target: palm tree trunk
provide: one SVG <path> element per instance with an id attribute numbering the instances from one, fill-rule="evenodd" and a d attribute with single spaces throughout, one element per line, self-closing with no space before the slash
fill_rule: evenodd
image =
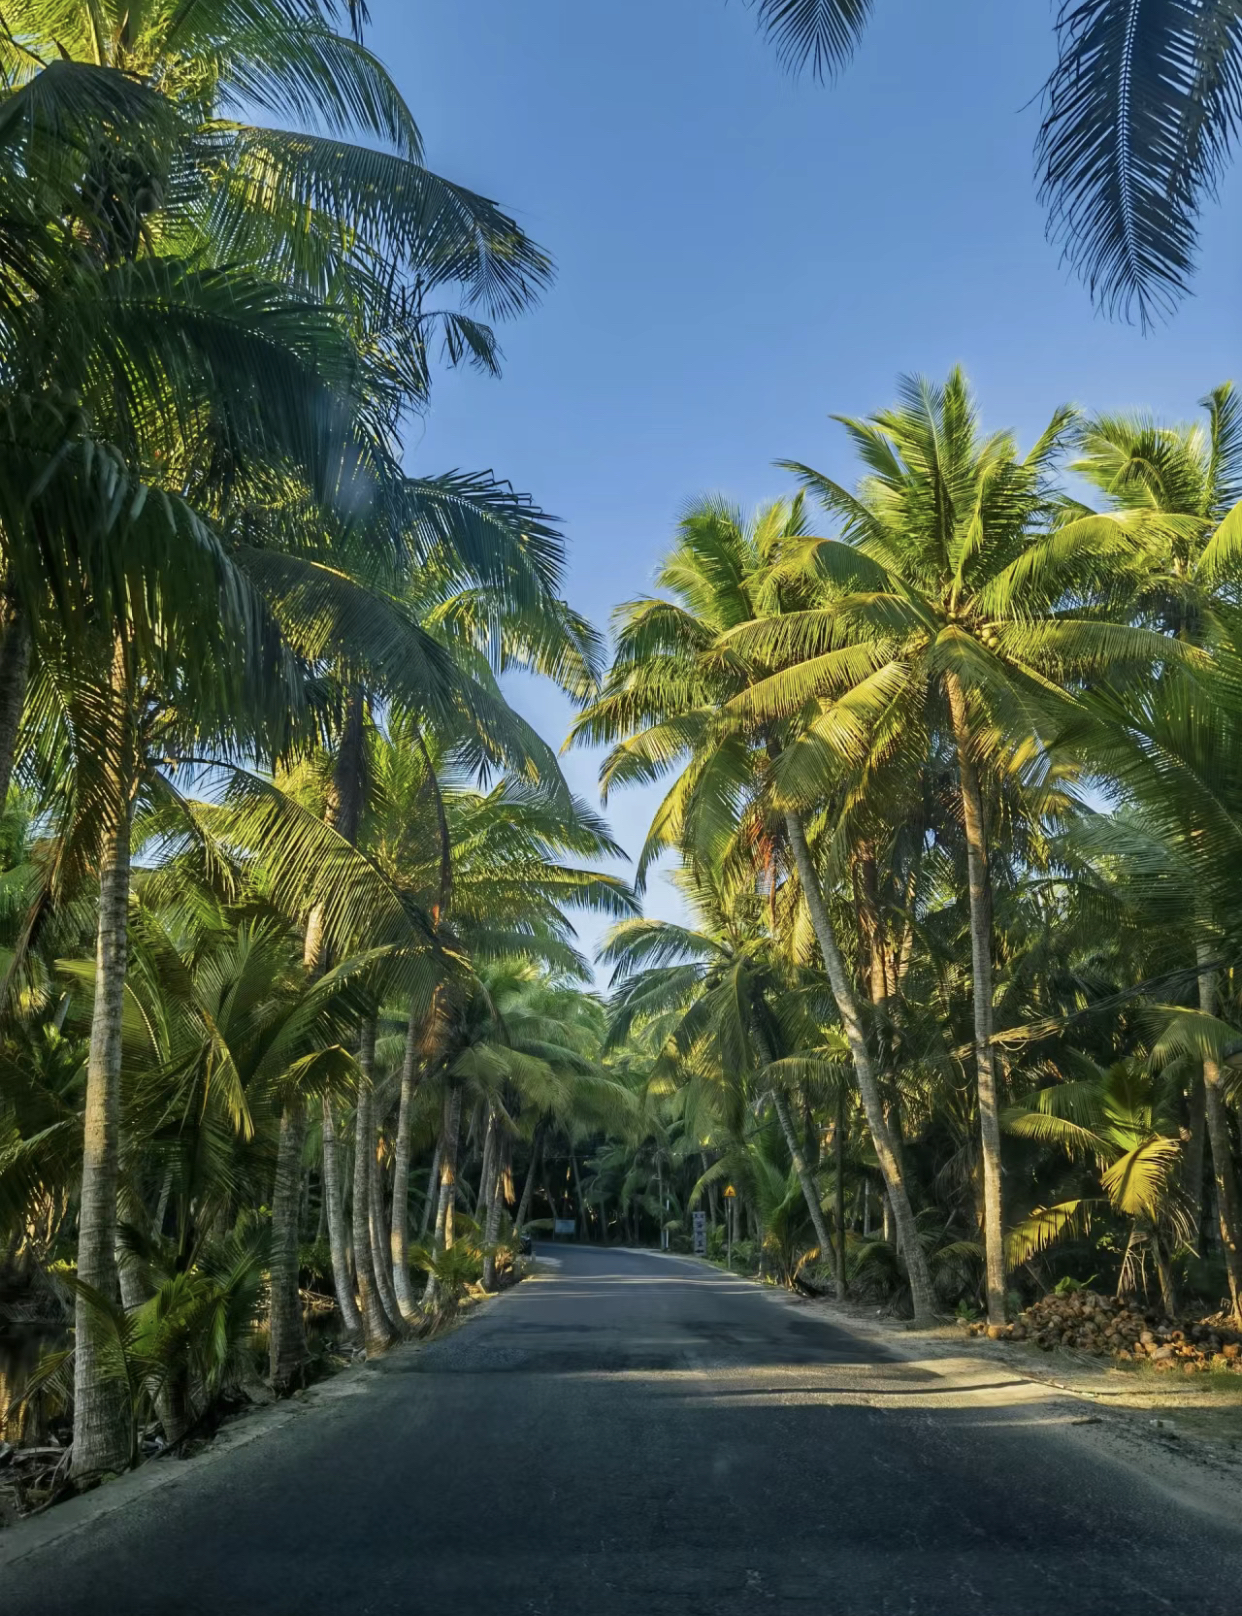
<path id="1" fill-rule="evenodd" d="M 347 1339 L 360 1344 L 365 1338 L 365 1325 L 358 1306 L 350 1260 L 350 1232 L 346 1224 L 339 1137 L 330 1100 L 325 1096 L 322 1109 L 323 1173 L 334 1291 Z M 348 691 L 345 715 L 325 810 L 325 822 L 350 842 L 356 841 L 362 811 L 364 699 L 361 687 L 355 685 Z M 303 962 L 313 980 L 321 976 L 329 963 L 329 951 L 325 945 L 323 909 L 318 907 L 309 916 L 304 943 Z M 288 1297 L 280 1306 L 288 1307 Z"/>
<path id="2" fill-rule="evenodd" d="M 417 1315 L 418 1306 L 409 1271 L 408 1237 L 410 1157 L 414 1102 L 420 1074 L 418 1042 L 422 1019 L 416 1003 L 412 1000 L 409 1013 L 401 1079 L 397 1133 L 395 1139 L 390 1236 L 390 1250 L 394 1288 L 400 1315 L 409 1322 Z"/>
<path id="3" fill-rule="evenodd" d="M 772 1094 L 774 1105 L 819 1245 L 821 1259 L 835 1261 L 835 1250 L 812 1175 L 807 1165 L 794 1125 L 787 1098 L 779 1089 L 773 1089 Z"/>
<path id="4" fill-rule="evenodd" d="M 462 1101 L 462 1090 L 459 1083 L 451 1082 L 445 1097 L 440 1154 L 440 1176 L 434 1238 L 434 1250 L 437 1256 L 452 1247 L 454 1238 L 454 1212 L 457 1187 L 456 1183 Z M 423 1298 L 424 1309 L 430 1306 L 436 1298 L 435 1274 L 429 1274 Z"/>
<path id="5" fill-rule="evenodd" d="M 945 680 L 954 730 L 968 866 L 976 1072 L 982 1149 L 986 1286 L 988 1322 L 995 1324 L 1004 1323 L 1006 1308 L 999 1106 L 993 1042 L 992 931 L 990 875 L 982 796 L 977 769 L 971 757 L 971 744 L 965 694 L 957 675 L 948 674 Z"/>
<path id="6" fill-rule="evenodd" d="M 1197 1253 L 1201 1251 L 1204 1205 L 1204 1173 L 1206 1126 L 1206 1093 L 1202 1070 L 1191 1074 L 1187 1106 L 1186 1142 L 1182 1166 L 1182 1185 L 1187 1201 L 1193 1228 L 1193 1246 Z"/>
<path id="7" fill-rule="evenodd" d="M 489 1102 L 487 1108 L 487 1121 L 480 1167 L 478 1191 L 475 1206 L 475 1218 L 480 1227 L 480 1234 L 485 1225 L 492 1195 L 498 1135 L 498 1121 L 494 1107 Z"/>
<path id="8" fill-rule="evenodd" d="M 428 1179 L 420 1225 L 419 1239 L 420 1243 L 425 1241 L 432 1224 L 433 1211 L 438 1206 L 439 1194 L 439 1175 L 442 1140 L 438 1137 L 428 1174 Z"/>
<path id="9" fill-rule="evenodd" d="M 543 1143 L 543 1124 L 538 1124 L 532 1142 L 531 1156 L 527 1175 L 515 1220 L 515 1230 L 520 1234 L 529 1218 L 536 1176 Z"/>
<path id="10" fill-rule="evenodd" d="M 384 1177 L 378 1149 L 377 1130 L 373 1116 L 372 1138 L 369 1160 L 370 1180 L 369 1223 L 373 1268 L 382 1305 L 395 1335 L 401 1336 L 402 1316 L 393 1279 L 390 1250 L 391 1213 L 386 1216 Z"/>
<path id="11" fill-rule="evenodd" d="M 658 1206 L 657 1223 L 657 1229 L 660 1249 L 664 1250 L 664 1195 L 662 1161 L 657 1153 L 656 1165 L 657 1169 L 657 1202 Z"/>
<path id="12" fill-rule="evenodd" d="M 586 1203 L 583 1195 L 580 1174 L 575 1152 L 571 1143 L 570 1148 L 570 1158 L 577 1208 L 582 1227 L 582 1238 L 589 1243 L 591 1239 L 591 1232 Z M 663 1205 L 661 1209 L 662 1226 L 663 1228 Z"/>
<path id="13" fill-rule="evenodd" d="M 272 1237 L 270 1262 L 269 1365 L 271 1383 L 279 1391 L 288 1390 L 299 1380 L 305 1364 L 306 1342 L 298 1283 L 299 1267 L 299 1237 L 298 1216 L 301 1199 L 302 1162 L 306 1132 L 305 1106 L 300 1095 L 287 1098 L 280 1118 L 277 1160 L 272 1201 Z"/>
<path id="14" fill-rule="evenodd" d="M 362 1025 L 359 1058 L 359 1076 L 356 1112 L 352 1222 L 353 1254 L 367 1354 L 385 1352 L 394 1340 L 393 1330 L 384 1309 L 373 1264 L 370 1224 L 371 1177 L 370 1158 L 374 1150 L 371 1109 L 376 1023 L 369 1016 Z"/>
<path id="15" fill-rule="evenodd" d="M 335 1111 L 330 1098 L 325 1094 L 322 1104 L 323 1199 L 328 1230 L 335 1293 L 345 1335 L 352 1343 L 360 1344 L 364 1334 L 363 1322 L 358 1307 L 351 1275 L 349 1231 L 346 1224 L 344 1196 L 342 1192 L 340 1147 Z"/>
<path id="16" fill-rule="evenodd" d="M 16 741 L 27 690 L 31 641 L 25 613 L 15 594 L 5 594 L 3 602 L 3 623 L 0 641 L 0 813 L 4 807 L 15 761 Z"/>
<path id="17" fill-rule="evenodd" d="M 494 1157 L 493 1177 L 487 1208 L 484 1236 L 485 1251 L 482 1280 L 484 1289 L 490 1292 L 495 1289 L 495 1278 L 496 1262 L 494 1249 L 498 1238 L 504 1199 L 501 1186 L 504 1167 L 503 1153 L 499 1139 Z"/>
<path id="18" fill-rule="evenodd" d="M 882 1100 L 867 1047 L 861 1013 L 836 941 L 834 928 L 813 863 L 800 817 L 795 812 L 786 813 L 786 828 L 803 892 L 849 1047 L 872 1140 L 902 1237 L 903 1251 L 916 1323 L 929 1323 L 934 1316 L 933 1293 L 926 1258 L 918 1238 L 914 1216 L 889 1129 L 884 1117 Z"/>
<path id="19" fill-rule="evenodd" d="M 1207 1135 L 1211 1151 L 1213 1176 L 1216 1187 L 1220 1234 L 1225 1260 L 1233 1317 L 1242 1324 L 1242 1210 L 1233 1159 L 1228 1116 L 1218 1062 L 1205 1058 L 1203 1068 Z M 1216 972 L 1204 968 L 1211 957 L 1211 946 L 1202 942 L 1198 948 L 1200 1009 L 1206 1014 L 1214 1015 L 1216 1007 Z"/>
<path id="20" fill-rule="evenodd" d="M 1150 1232 L 1150 1242 L 1157 1271 L 1161 1294 L 1162 1308 L 1167 1318 L 1174 1319 L 1177 1315 L 1177 1302 L 1176 1291 L 1171 1267 L 1161 1242 L 1158 1230 L 1153 1226 Z"/>
<path id="21" fill-rule="evenodd" d="M 78 1241 L 77 1279 L 111 1303 L 118 1298 L 118 1279 L 115 1256 L 120 1135 L 121 1034 L 127 965 L 131 821 L 135 766 L 127 655 L 118 639 L 111 672 L 108 770 L 113 823 L 105 830 L 101 860 L 95 985 L 87 1070 Z M 75 1299 L 74 1420 L 72 1472 L 76 1477 L 127 1467 L 132 1449 L 131 1417 L 119 1371 L 109 1322 L 85 1295 Z"/>

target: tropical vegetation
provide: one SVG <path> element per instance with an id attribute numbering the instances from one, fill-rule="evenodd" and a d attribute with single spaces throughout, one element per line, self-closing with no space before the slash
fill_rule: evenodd
<path id="1" fill-rule="evenodd" d="M 1235 0 L 1059 0 L 1053 9 L 1057 61 L 1044 86 L 1036 154 L 1048 232 L 1102 309 L 1147 323 L 1168 314 L 1189 289 L 1196 265 L 1199 214 L 1229 167 L 1242 116 L 1242 20 Z M 819 79 L 835 75 L 848 64 L 873 15 L 873 0 L 746 0 L 784 65 L 794 73 L 809 69 Z"/>
<path id="2" fill-rule="evenodd" d="M 1174 1312 L 1186 1297 L 1242 1318 L 1240 870 L 1242 866 L 1242 403 L 1218 385 L 1192 425 L 1058 408 L 1031 448 L 986 427 L 964 375 L 902 381 L 891 409 L 839 421 L 859 468 L 848 483 L 787 460 L 788 496 L 749 516 L 712 497 L 685 511 L 649 595 L 619 607 L 609 643 L 563 598 L 566 544 L 557 521 L 493 474 L 410 470 L 401 436 L 443 364 L 498 369 L 495 323 L 526 310 L 550 284 L 550 259 L 498 205 L 431 172 L 409 109 L 362 37 L 366 7 L 327 0 L 153 0 L 140 6 L 17 0 L 0 28 L 0 1138 L 0 1307 L 50 1338 L 36 1368 L 0 1394 L 9 1433 L 58 1435 L 77 1482 L 197 1439 L 234 1398 L 289 1393 L 344 1353 L 379 1354 L 518 1276 L 529 1232 L 688 1249 L 697 1224 L 710 1256 L 764 1280 L 876 1301 L 920 1319 L 982 1308 L 993 1325 L 1057 1282 L 1095 1277 Z M 603 748 L 602 793 L 662 781 L 665 791 L 628 883 L 606 821 L 568 789 L 553 749 L 509 704 L 507 674 L 548 679 L 577 705 L 571 743 Z M 644 915 L 641 895 L 657 862 L 673 877 L 681 918 Z M 572 924 L 580 910 L 608 921 L 597 989 Z M 777 30 L 834 8 L 760 6 Z"/>

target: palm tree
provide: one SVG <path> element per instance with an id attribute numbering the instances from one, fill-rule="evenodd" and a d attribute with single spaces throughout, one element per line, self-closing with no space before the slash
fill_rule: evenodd
<path id="1" fill-rule="evenodd" d="M 951 748 L 966 852 L 977 1085 L 983 1152 L 989 1317 L 1000 1323 L 1005 1308 L 999 1106 L 993 1037 L 992 841 L 1002 786 L 1025 788 L 1035 818 L 1055 807 L 1045 745 L 1065 716 L 1063 685 L 1085 677 L 1142 668 L 1168 652 L 1168 642 L 1152 631 L 1107 620 L 1110 558 L 1132 554 L 1148 513 L 1102 517 L 1058 510 L 1049 480 L 1073 418 L 1062 409 L 1024 458 L 1006 433 L 984 438 L 964 376 L 956 370 L 942 387 L 917 378 L 902 384 L 900 406 L 866 420 L 843 421 L 869 474 L 855 494 L 805 465 L 787 464 L 842 525 L 842 538 L 807 546 L 803 564 L 823 582 L 822 604 L 734 629 L 726 643 L 769 673 L 733 699 L 733 708 L 753 722 L 776 723 L 802 713 L 802 729 L 773 767 L 774 799 L 794 810 L 817 804 L 839 787 L 843 762 L 851 766 L 858 796 L 891 792 L 894 758 L 912 783 L 942 741 Z M 812 881 L 810 855 L 790 825 L 799 871 Z M 817 929 L 827 921 L 808 884 Z"/>
<path id="2" fill-rule="evenodd" d="M 710 1084 L 719 1120 L 734 1145 L 743 1140 L 745 1111 L 765 1111 L 770 1099 L 824 1263 L 835 1259 L 842 1233 L 839 1223 L 836 1242 L 830 1233 L 812 1171 L 789 1104 L 819 1065 L 811 1055 L 827 1042 L 825 1030 L 806 1012 L 804 983 L 772 957 L 772 941 L 757 922 L 759 906 L 743 894 L 723 894 L 702 881 L 692 890 L 686 881 L 681 886 L 697 912 L 693 928 L 646 920 L 622 922 L 610 935 L 600 959 L 613 965 L 613 1010 L 610 1043 L 620 1047 L 636 1033 L 649 1032 L 661 1051 L 651 1073 L 654 1080 L 667 1063 L 675 1080 Z"/>
<path id="3" fill-rule="evenodd" d="M 786 609 L 803 605 L 807 595 L 796 560 L 815 547 L 806 535 L 802 506 L 776 505 L 761 513 L 752 527 L 715 501 L 690 510 L 657 579 L 676 599 L 642 599 L 622 609 L 612 669 L 600 697 L 586 708 L 572 730 L 574 740 L 614 742 L 600 774 L 605 788 L 681 769 L 657 815 L 637 864 L 640 885 L 653 858 L 666 847 L 680 848 L 696 867 L 708 871 L 739 845 L 762 849 L 773 845 L 771 830 L 763 821 L 781 729 L 740 711 L 754 674 L 752 662 L 732 649 L 735 638 L 786 621 Z M 918 1317 L 932 1313 L 931 1287 L 869 1051 L 862 1015 L 806 841 L 800 816 L 792 807 L 782 816 L 784 833 L 849 1045 L 868 1121 L 901 1234 Z"/>
<path id="4" fill-rule="evenodd" d="M 1133 1284 L 1129 1264 L 1141 1228 L 1154 1253 L 1165 1311 L 1174 1317 L 1176 1309 L 1170 1258 L 1185 1235 L 1173 1192 L 1177 1164 L 1182 1150 L 1175 1119 L 1161 1110 L 1160 1097 L 1149 1074 L 1127 1061 L 1103 1071 L 1084 1055 L 1074 1056 L 1067 1080 L 1036 1092 L 1032 1103 L 1006 1113 L 1005 1128 L 1015 1136 L 1057 1146 L 1073 1159 L 1090 1158 L 1095 1162 L 1104 1196 L 1082 1196 L 1038 1209 L 1008 1234 L 1011 1262 L 1022 1263 L 1057 1238 L 1089 1227 L 1091 1215 L 1105 1206 L 1131 1222 L 1131 1229 L 1118 1290 Z"/>
<path id="5" fill-rule="evenodd" d="M 1166 425 L 1147 415 L 1101 415 L 1084 419 L 1079 432 L 1079 452 L 1069 468 L 1106 494 L 1112 510 L 1150 513 L 1162 519 L 1148 528 L 1142 550 L 1135 555 L 1132 609 L 1136 618 L 1190 643 L 1201 644 L 1208 638 L 1215 603 L 1231 600 L 1238 568 L 1238 535 L 1242 525 L 1242 410 L 1231 382 L 1214 388 L 1201 402 L 1206 418 L 1200 424 Z"/>
<path id="6" fill-rule="evenodd" d="M 1233 0 L 1204 0 L 1198 4 L 1150 5 L 1141 0 L 1059 0 L 1056 19 L 1058 61 L 1044 88 L 1044 117 L 1037 146 L 1050 231 L 1101 307 L 1144 322 L 1168 312 L 1188 288 L 1194 265 L 1197 214 L 1224 174 L 1237 130 L 1242 47 Z M 809 68 L 821 79 L 847 64 L 872 12 L 872 0 L 747 0 L 789 70 Z"/>

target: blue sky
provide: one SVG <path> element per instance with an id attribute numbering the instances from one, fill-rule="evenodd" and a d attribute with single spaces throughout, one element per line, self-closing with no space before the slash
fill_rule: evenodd
<path id="1" fill-rule="evenodd" d="M 1046 241 L 1032 175 L 1039 88 L 1052 62 L 1051 0 L 882 0 L 858 59 L 835 87 L 789 81 L 736 0 L 373 0 L 370 42 L 389 65 L 421 124 L 430 166 L 503 202 L 558 261 L 558 282 L 538 311 L 503 329 L 504 380 L 452 375 L 439 381 L 429 418 L 408 444 L 410 462 L 425 470 L 494 468 L 563 519 L 572 545 L 569 598 L 601 625 L 618 602 L 646 591 L 684 502 L 713 490 L 749 507 L 788 491 L 774 458 L 800 459 L 851 480 L 851 463 L 829 413 L 864 413 L 889 402 L 898 373 L 967 367 L 990 427 L 1010 427 L 1029 440 L 1061 401 L 1187 416 L 1210 385 L 1241 373 L 1238 270 L 1242 252 L 1242 176 L 1235 172 L 1205 217 L 1197 292 L 1168 326 L 1149 335 L 1099 318 Z M 571 711 L 555 693 L 523 680 L 510 694 L 551 740 L 563 739 Z M 610 801 L 608 815 L 622 843 L 636 851 L 658 794 L 633 792 Z M 574 788 L 595 797 L 596 758 L 576 752 L 565 761 Z M 676 896 L 657 878 L 649 890 L 649 912 L 676 913 Z M 588 947 L 600 928 L 581 925 Z"/>

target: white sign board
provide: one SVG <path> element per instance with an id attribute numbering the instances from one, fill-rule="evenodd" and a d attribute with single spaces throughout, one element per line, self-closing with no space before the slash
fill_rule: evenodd
<path id="1" fill-rule="evenodd" d="M 697 1210 L 692 1213 L 693 1229 L 693 1250 L 696 1255 L 707 1255 L 707 1215 L 705 1211 Z"/>
<path id="2" fill-rule="evenodd" d="M 555 1237 L 574 1237 L 576 1230 L 576 1221 L 572 1219 L 566 1219 L 556 1218 L 553 1231 Z"/>

